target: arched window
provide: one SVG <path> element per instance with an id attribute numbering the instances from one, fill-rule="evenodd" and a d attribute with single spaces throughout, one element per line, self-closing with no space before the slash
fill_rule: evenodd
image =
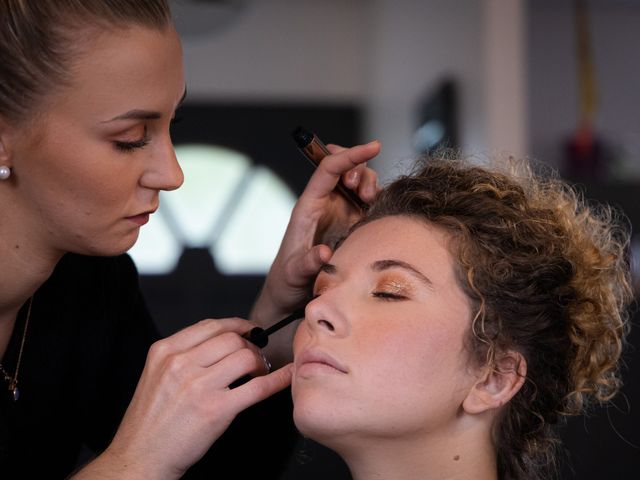
<path id="1" fill-rule="evenodd" d="M 142 275 L 168 275 L 174 270 L 184 248 L 208 249 L 219 272 L 228 275 L 240 274 L 245 275 L 266 274 L 279 246 L 296 199 L 292 191 L 274 172 L 262 165 L 257 166 L 244 154 L 227 148 L 203 144 L 184 144 L 176 147 L 176 154 L 185 176 L 184 185 L 176 191 L 162 192 L 159 210 L 140 231 L 140 238 L 129 252 Z"/>

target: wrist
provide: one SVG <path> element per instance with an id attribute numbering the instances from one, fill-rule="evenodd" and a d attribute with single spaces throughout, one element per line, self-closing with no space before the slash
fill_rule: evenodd
<path id="1" fill-rule="evenodd" d="M 138 455 L 125 454 L 110 446 L 102 453 L 76 473 L 69 478 L 75 480 L 89 480 L 97 478 L 107 480 L 111 479 L 116 480 L 144 480 L 151 478 L 162 480 L 172 480 L 179 479 L 182 474 L 178 472 L 170 472 L 161 468 L 159 462 L 153 462 L 149 457 L 148 452 L 142 452 Z"/>

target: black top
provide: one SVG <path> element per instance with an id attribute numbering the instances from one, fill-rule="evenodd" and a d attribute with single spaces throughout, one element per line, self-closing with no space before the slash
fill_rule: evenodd
<path id="1" fill-rule="evenodd" d="M 61 260 L 50 278 L 35 294 L 19 375 L 20 398 L 16 403 L 11 399 L 6 382 L 0 383 L 0 470 L 2 478 L 43 478 L 65 478 L 88 453 L 101 451 L 108 445 L 128 405 L 143 368 L 148 348 L 158 335 L 139 291 L 137 273 L 131 259 L 125 255 L 109 258 L 87 257 L 69 254 Z M 192 468 L 184 478 L 211 478 L 214 473 L 234 471 L 236 475 L 251 475 L 261 472 L 262 478 L 276 478 L 287 459 L 295 434 L 291 414 L 290 393 L 286 391 L 240 415 L 222 439 L 218 441 L 201 462 Z M 26 310 L 23 306 L 2 363 L 6 371 L 13 374 L 22 337 Z"/>

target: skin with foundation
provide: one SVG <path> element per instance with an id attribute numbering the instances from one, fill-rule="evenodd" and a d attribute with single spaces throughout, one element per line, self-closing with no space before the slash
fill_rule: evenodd
<path id="1" fill-rule="evenodd" d="M 393 216 L 372 221 L 356 229 L 344 242 L 318 275 L 314 289 L 315 299 L 306 307 L 306 317 L 297 330 L 294 341 L 295 367 L 292 384 L 295 423 L 302 433 L 334 450 L 344 458 L 355 480 L 374 478 L 469 479 L 493 480 L 497 478 L 495 455 L 490 435 L 492 423 L 500 407 L 520 388 L 521 380 L 516 377 L 501 380 L 472 362 L 465 343 L 472 320 L 470 302 L 456 280 L 453 260 L 448 248 L 449 236 L 439 228 L 409 217 Z"/>

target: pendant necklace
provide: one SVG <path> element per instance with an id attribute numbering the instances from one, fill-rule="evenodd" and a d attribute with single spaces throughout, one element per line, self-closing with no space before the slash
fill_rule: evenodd
<path id="1" fill-rule="evenodd" d="M 12 396 L 14 402 L 18 400 L 20 396 L 20 392 L 18 388 L 18 377 L 20 365 L 29 323 L 33 298 L 32 296 L 29 301 L 23 333 L 17 360 L 15 372 L 13 376 L 9 375 L 5 369 L 0 363 L 0 374 L 4 375 L 4 379 L 8 384 L 8 389 Z"/>

